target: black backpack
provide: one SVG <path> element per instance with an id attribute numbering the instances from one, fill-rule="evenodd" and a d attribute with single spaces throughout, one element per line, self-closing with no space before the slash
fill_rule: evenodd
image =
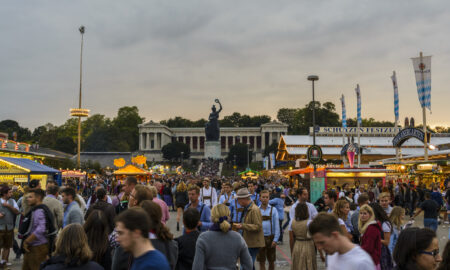
<path id="1" fill-rule="evenodd" d="M 23 218 L 22 222 L 19 226 L 18 235 L 18 239 L 22 239 L 22 243 L 21 247 L 23 250 L 23 241 L 31 234 L 32 216 L 36 210 L 41 209 L 44 211 L 46 222 L 46 236 L 48 240 L 49 248 L 49 255 L 54 251 L 54 247 L 55 239 L 57 234 L 57 230 L 54 225 L 54 219 L 53 215 L 48 207 L 44 204 L 40 204 L 32 208 L 27 215 Z"/>

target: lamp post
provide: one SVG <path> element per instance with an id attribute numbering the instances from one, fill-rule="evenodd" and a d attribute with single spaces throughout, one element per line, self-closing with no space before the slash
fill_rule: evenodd
<path id="1" fill-rule="evenodd" d="M 314 82 L 319 80 L 319 77 L 316 75 L 310 75 L 306 78 L 310 81 L 312 81 L 312 95 L 313 107 L 312 111 L 313 115 L 313 144 L 315 147 L 316 143 L 316 135 L 315 116 L 315 93 Z M 315 176 L 316 168 L 316 164 L 314 164 L 314 174 Z"/>
<path id="2" fill-rule="evenodd" d="M 77 149 L 77 168 L 81 169 L 80 168 L 80 161 L 81 139 L 81 118 L 83 117 L 87 117 L 89 113 L 89 109 L 82 109 L 82 66 L 83 50 L 84 38 L 85 28 L 84 26 L 80 26 L 79 31 L 81 34 L 81 43 L 80 64 L 80 74 L 79 95 L 79 105 L 77 109 L 72 109 L 70 110 L 71 116 L 79 117 L 78 118 L 78 128 Z"/>

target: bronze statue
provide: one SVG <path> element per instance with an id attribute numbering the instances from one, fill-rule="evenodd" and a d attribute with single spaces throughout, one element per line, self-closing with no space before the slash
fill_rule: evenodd
<path id="1" fill-rule="evenodd" d="M 212 106 L 212 111 L 209 116 L 209 120 L 206 124 L 205 130 L 206 140 L 207 141 L 219 141 L 220 135 L 220 131 L 218 119 L 219 118 L 219 114 L 222 110 L 222 106 L 219 100 L 220 99 L 215 99 L 215 102 L 219 104 L 220 108 L 217 112 L 216 109 L 215 105 Z"/>

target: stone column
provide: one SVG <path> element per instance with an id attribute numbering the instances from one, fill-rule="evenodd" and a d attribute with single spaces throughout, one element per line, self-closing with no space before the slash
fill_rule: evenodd
<path id="1" fill-rule="evenodd" d="M 261 148 L 264 152 L 265 146 L 265 136 L 266 138 L 265 134 L 266 136 L 265 132 L 262 132 L 261 137 Z"/>
<path id="2" fill-rule="evenodd" d="M 162 148 L 165 144 L 165 140 L 164 135 L 166 134 L 162 133 L 161 134 L 161 150 Z"/>
<path id="3" fill-rule="evenodd" d="M 225 152 L 228 152 L 229 150 L 228 140 L 228 136 L 224 136 L 225 138 Z"/>
<path id="4" fill-rule="evenodd" d="M 253 143 L 254 141 L 253 149 L 256 153 L 257 149 L 257 136 L 253 136 Z"/>
<path id="5" fill-rule="evenodd" d="M 144 139 L 143 138 L 143 133 L 140 133 L 139 135 L 140 139 L 139 144 L 139 150 L 143 150 Z"/>
<path id="6" fill-rule="evenodd" d="M 197 152 L 200 152 L 200 140 L 201 136 L 197 136 Z"/>
<path id="7" fill-rule="evenodd" d="M 157 133 L 155 133 L 157 132 L 153 133 L 153 143 L 154 141 L 153 145 L 153 149 L 157 149 Z"/>
<path id="8" fill-rule="evenodd" d="M 189 145 L 190 151 L 193 152 L 193 136 L 190 136 Z"/>
<path id="9" fill-rule="evenodd" d="M 149 150 L 151 149 L 151 146 L 150 133 L 146 133 L 146 149 Z"/>
<path id="10" fill-rule="evenodd" d="M 273 140 L 273 132 L 269 132 L 269 146 L 272 144 Z"/>

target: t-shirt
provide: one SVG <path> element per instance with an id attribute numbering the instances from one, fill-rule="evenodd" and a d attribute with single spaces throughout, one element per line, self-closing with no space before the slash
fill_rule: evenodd
<path id="1" fill-rule="evenodd" d="M 424 211 L 424 218 L 426 218 L 437 219 L 438 213 L 438 211 L 437 210 L 439 206 L 438 205 L 435 201 L 428 199 L 430 200 L 426 200 L 421 204 L 420 208 Z"/>
<path id="2" fill-rule="evenodd" d="M 171 270 L 169 266 L 169 264 L 166 258 L 160 251 L 156 250 L 152 250 L 147 252 L 139 257 L 135 258 L 135 259 L 132 265 L 131 270 Z"/>
<path id="3" fill-rule="evenodd" d="M 382 225 L 382 231 L 385 233 L 390 233 L 391 231 L 391 227 L 390 223 L 386 222 L 383 222 Z"/>
<path id="4" fill-rule="evenodd" d="M 337 252 L 331 255 L 327 256 L 327 270 L 340 270 L 344 269 L 349 270 L 361 270 L 376 269 L 372 259 L 368 253 L 363 250 L 360 246 L 355 245 L 355 247 L 346 253 L 340 254 Z"/>

